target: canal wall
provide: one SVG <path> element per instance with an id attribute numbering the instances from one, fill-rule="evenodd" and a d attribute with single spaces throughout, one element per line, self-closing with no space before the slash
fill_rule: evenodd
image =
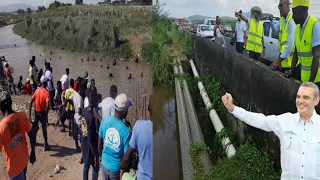
<path id="1" fill-rule="evenodd" d="M 238 54 L 232 49 L 224 48 L 215 42 L 191 34 L 193 42 L 193 47 L 195 50 L 195 57 L 194 61 L 198 71 L 201 76 L 212 74 L 217 78 L 221 80 L 222 94 L 226 92 L 231 93 L 234 99 L 234 104 L 253 112 L 262 113 L 266 115 L 278 115 L 287 112 L 296 112 L 295 101 L 296 93 L 300 85 L 299 81 L 285 78 L 280 72 L 270 70 L 265 64 L 256 61 L 248 58 L 244 55 Z M 233 116 L 224 109 L 226 108 L 222 108 L 221 120 L 226 127 L 232 130 L 238 143 L 243 143 L 247 135 L 251 135 L 253 140 L 257 145 L 259 147 L 267 145 L 275 151 L 275 155 L 278 160 L 280 151 L 278 137 L 272 132 L 265 132 L 247 125 Z"/>

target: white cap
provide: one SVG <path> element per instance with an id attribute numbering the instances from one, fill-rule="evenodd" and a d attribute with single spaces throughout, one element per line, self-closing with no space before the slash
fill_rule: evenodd
<path id="1" fill-rule="evenodd" d="M 28 78 L 27 77 L 26 82 L 29 82 L 31 80 Z"/>
<path id="2" fill-rule="evenodd" d="M 42 76 L 40 80 L 41 83 L 47 82 L 47 77 L 46 76 Z"/>
<path id="3" fill-rule="evenodd" d="M 5 63 L 4 61 L 4 65 L 5 67 L 8 63 L 8 65 L 10 64 L 6 61 Z"/>
<path id="4" fill-rule="evenodd" d="M 133 103 L 132 100 L 131 100 L 127 98 L 126 94 L 122 94 L 118 95 L 115 99 L 115 109 L 119 111 L 122 111 L 128 109 L 131 105 L 132 107 Z"/>

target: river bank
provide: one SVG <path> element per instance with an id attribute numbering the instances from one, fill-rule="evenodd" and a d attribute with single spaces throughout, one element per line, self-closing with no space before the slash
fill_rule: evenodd
<path id="1" fill-rule="evenodd" d="M 141 48 L 144 43 L 152 42 L 152 25 L 151 21 L 152 15 L 152 10 L 151 6 L 119 6 L 105 5 L 101 6 L 97 5 L 75 5 L 55 8 L 46 10 L 26 16 L 25 20 L 15 25 L 13 29 L 15 33 L 37 43 L 45 45 L 51 45 L 63 49 L 79 52 L 96 53 L 102 55 L 111 56 L 119 58 L 134 58 L 142 52 Z"/>

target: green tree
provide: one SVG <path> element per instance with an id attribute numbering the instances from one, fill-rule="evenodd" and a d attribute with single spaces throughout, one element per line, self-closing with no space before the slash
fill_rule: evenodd
<path id="1" fill-rule="evenodd" d="M 29 14 L 32 12 L 31 8 L 28 7 L 26 12 Z"/>
<path id="2" fill-rule="evenodd" d="M 19 14 L 25 14 L 25 10 L 22 9 L 18 9 L 17 12 Z"/>
<path id="3" fill-rule="evenodd" d="M 58 1 L 55 1 L 49 5 L 49 9 L 52 9 L 57 8 L 63 5 L 64 4 Z"/>

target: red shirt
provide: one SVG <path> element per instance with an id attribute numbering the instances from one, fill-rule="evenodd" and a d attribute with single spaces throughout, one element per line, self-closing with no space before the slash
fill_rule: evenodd
<path id="1" fill-rule="evenodd" d="M 37 112 L 41 112 L 46 111 L 47 106 L 46 105 L 47 102 L 50 102 L 50 95 L 48 90 L 42 87 L 41 87 L 37 88 L 37 89 L 32 97 L 32 100 L 36 101 L 35 102 L 35 109 Z"/>
<path id="2" fill-rule="evenodd" d="M 28 95 L 32 95 L 32 88 L 30 83 L 26 83 L 25 88 L 25 94 Z"/>
<path id="3" fill-rule="evenodd" d="M 76 82 L 75 81 L 73 89 L 78 92 L 77 86 L 78 88 L 78 83 Z"/>

